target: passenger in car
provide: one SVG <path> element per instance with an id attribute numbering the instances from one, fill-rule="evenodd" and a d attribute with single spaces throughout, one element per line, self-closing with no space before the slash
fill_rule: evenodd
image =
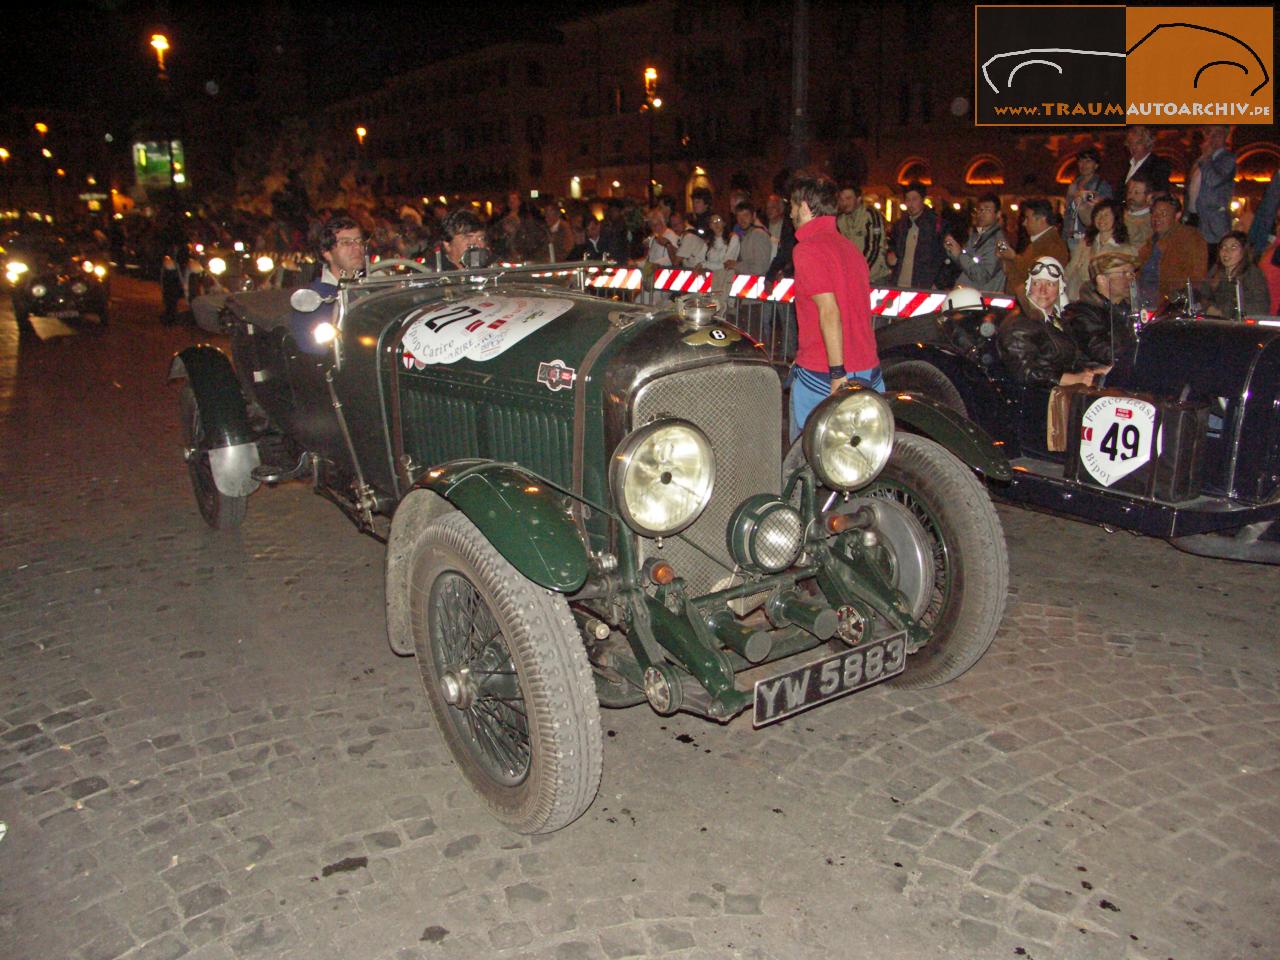
<path id="1" fill-rule="evenodd" d="M 1116 356 L 1134 342 L 1134 330 L 1129 318 L 1131 291 L 1135 281 L 1137 258 L 1126 252 L 1112 250 L 1098 255 L 1089 262 L 1090 282 L 1084 286 L 1079 299 L 1069 304 L 1062 312 L 1061 326 L 1072 338 L 1088 371 L 1096 379 L 1110 368 Z"/>
<path id="2" fill-rule="evenodd" d="M 323 266 L 321 276 L 306 286 L 327 300 L 336 296 L 340 281 L 360 276 L 364 272 L 366 243 L 361 229 L 354 219 L 344 216 L 332 218 L 321 227 L 317 239 L 317 250 Z M 314 332 L 321 324 L 332 322 L 332 301 L 309 313 L 293 310 L 289 318 L 289 328 L 301 352 L 321 356 L 329 351 L 328 343 L 317 343 Z"/>
<path id="3" fill-rule="evenodd" d="M 452 271 L 464 269 L 463 261 L 465 253 L 471 249 L 488 250 L 488 240 L 484 225 L 476 215 L 467 209 L 459 209 L 447 216 L 441 224 L 443 236 L 437 250 L 435 266 L 438 271 Z"/>
<path id="4" fill-rule="evenodd" d="M 1064 267 L 1055 257 L 1041 256 L 1030 265 L 1025 282 L 1025 312 L 1014 313 L 1005 319 L 998 332 L 997 346 L 1003 360 L 1015 379 L 1030 384 L 1049 384 L 1091 382 L 1092 378 L 1082 379 L 1078 372 L 1082 366 L 1080 352 L 1074 339 L 1062 326 L 1062 313 L 1067 304 L 1064 280 Z"/>

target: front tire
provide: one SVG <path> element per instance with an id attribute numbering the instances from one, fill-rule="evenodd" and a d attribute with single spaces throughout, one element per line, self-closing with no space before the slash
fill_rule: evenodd
<path id="1" fill-rule="evenodd" d="M 198 404 L 190 384 L 184 383 L 180 396 L 180 412 L 184 447 L 186 451 L 188 469 L 197 505 L 202 517 L 211 528 L 222 530 L 234 529 L 242 523 L 247 511 L 247 497 L 228 496 L 218 491 L 212 472 L 208 451 L 204 446 L 204 433 Z"/>
<path id="2" fill-rule="evenodd" d="M 933 545 L 934 591 L 921 620 L 933 636 L 923 648 L 908 657 L 906 671 L 889 683 L 907 689 L 934 687 L 957 678 L 978 662 L 992 643 L 1003 616 L 1008 590 L 1008 555 L 1000 521 L 986 491 L 973 472 L 940 445 L 922 436 L 898 432 L 892 454 L 880 476 L 868 488 L 858 491 L 858 497 L 878 497 L 903 505 L 921 522 Z"/>
<path id="3" fill-rule="evenodd" d="M 582 639 L 564 597 L 533 584 L 512 567 L 463 514 L 453 512 L 429 523 L 414 548 L 408 584 L 410 622 L 418 665 L 438 727 L 464 776 L 496 818 L 518 833 L 550 833 L 573 822 L 590 806 L 599 788 L 602 763 L 601 727 L 593 680 Z"/>

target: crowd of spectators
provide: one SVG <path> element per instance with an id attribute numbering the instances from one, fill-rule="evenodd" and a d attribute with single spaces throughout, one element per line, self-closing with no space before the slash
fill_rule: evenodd
<path id="1" fill-rule="evenodd" d="M 836 224 L 867 259 L 872 284 L 921 289 L 949 289 L 958 285 L 1023 297 L 1030 265 L 1046 255 L 1065 265 L 1064 291 L 1074 301 L 1089 284 L 1091 261 L 1105 252 L 1136 256 L 1138 292 L 1149 305 L 1194 281 L 1205 303 L 1226 315 L 1234 314 L 1237 280 L 1245 294 L 1246 311 L 1280 313 L 1280 257 L 1273 234 L 1279 200 L 1273 183 L 1248 236 L 1232 233 L 1235 163 L 1225 126 L 1202 129 L 1202 146 L 1182 191 L 1169 182 L 1169 163 L 1152 151 L 1153 138 L 1148 127 L 1131 127 L 1125 139 L 1131 157 L 1124 180 L 1112 183 L 1101 174 L 1101 153 L 1090 145 L 1076 156 L 1077 173 L 1060 196 L 1028 196 L 1007 204 L 995 192 L 941 204 L 930 198 L 927 184 L 912 182 L 884 205 L 899 207 L 888 223 L 878 206 L 866 202 L 858 183 L 839 183 Z M 703 187 L 692 191 L 687 208 L 669 196 L 659 196 L 651 207 L 628 197 L 589 201 L 532 199 L 512 190 L 498 209 L 466 205 L 483 223 L 488 246 L 499 261 L 542 262 L 586 259 L 657 268 L 672 267 L 713 271 L 720 289 L 733 274 L 788 276 L 794 239 L 784 171 L 759 201 L 739 190 L 719 198 Z M 178 221 L 134 216 L 111 224 L 112 258 L 152 264 L 183 245 L 230 250 L 237 242 L 249 251 L 304 258 L 312 254 L 318 228 L 334 216 L 351 216 L 363 229 L 371 257 L 437 258 L 449 205 L 416 197 L 375 200 L 345 209 L 307 210 L 303 202 L 282 203 L 274 216 L 231 209 L 206 208 Z M 1233 238 L 1223 260 L 1218 249 L 1228 236 Z"/>

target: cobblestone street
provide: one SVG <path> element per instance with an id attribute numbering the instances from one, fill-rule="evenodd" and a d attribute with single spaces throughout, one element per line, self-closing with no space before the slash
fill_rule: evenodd
<path id="1" fill-rule="evenodd" d="M 647 708 L 604 712 L 605 768 L 599 799 L 583 818 L 559 833 L 530 840 L 499 828 L 462 782 L 432 722 L 414 661 L 392 655 L 385 640 L 381 547 L 301 483 L 256 492 L 239 532 L 215 533 L 199 519 L 179 451 L 176 386 L 165 382 L 172 351 L 204 337 L 189 327 L 161 328 L 156 286 L 117 277 L 110 328 L 35 320 L 41 336 L 19 340 L 7 300 L 0 308 L 0 814 L 0 956 L 12 960 L 338 960 L 727 958 L 1034 958 L 1038 960 L 1219 960 L 1280 957 L 1280 572 L 1189 556 L 1164 543 L 1004 507 L 1014 592 L 992 651 L 959 682 L 922 694 L 875 688 L 758 732 L 743 718 L 725 727 Z"/>

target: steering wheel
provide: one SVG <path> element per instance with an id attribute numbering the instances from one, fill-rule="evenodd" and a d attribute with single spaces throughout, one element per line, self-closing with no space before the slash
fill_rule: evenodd
<path id="1" fill-rule="evenodd" d="M 403 267 L 414 273 L 431 274 L 435 272 L 425 265 L 414 260 L 402 258 L 389 258 L 380 260 L 376 263 L 369 266 L 366 271 L 366 277 L 372 276 L 377 273 L 393 273 L 394 268 Z"/>

